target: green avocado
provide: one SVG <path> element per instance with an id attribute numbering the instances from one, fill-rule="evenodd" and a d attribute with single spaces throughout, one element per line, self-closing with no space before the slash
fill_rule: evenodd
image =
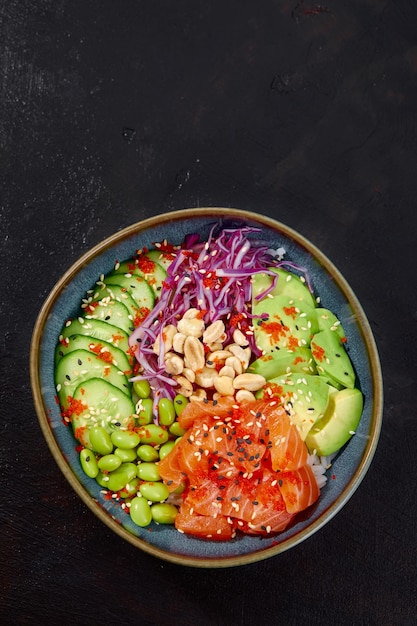
<path id="1" fill-rule="evenodd" d="M 256 360 L 248 367 L 247 372 L 261 375 L 267 380 L 285 374 L 296 372 L 308 374 L 316 374 L 317 372 L 315 363 L 313 359 L 309 348 L 298 348 L 294 350 L 280 349 L 270 351 Z"/>
<path id="2" fill-rule="evenodd" d="M 319 330 L 329 330 L 334 331 L 342 340 L 345 336 L 344 330 L 340 322 L 334 313 L 327 309 L 323 308 L 316 308 L 316 312 L 318 323 Z"/>
<path id="3" fill-rule="evenodd" d="M 259 301 L 253 301 L 252 308 L 254 333 L 256 345 L 264 354 L 277 348 L 295 349 L 301 347 L 309 347 L 311 338 L 318 330 L 317 316 L 314 308 L 304 302 L 281 295 L 273 297 L 266 297 Z"/>
<path id="4" fill-rule="evenodd" d="M 311 341 L 311 351 L 316 364 L 319 375 L 324 375 L 338 387 L 345 387 L 353 389 L 355 385 L 355 373 L 349 357 L 344 348 L 343 343 L 336 332 L 327 329 L 321 331 L 314 335 Z"/>
<path id="5" fill-rule="evenodd" d="M 351 389 L 346 388 L 330 394 L 327 408 L 323 417 L 316 422 L 308 434 L 305 441 L 310 451 L 321 456 L 326 456 L 334 453 L 340 449 L 351 437 L 354 433 L 360 421 L 363 409 L 363 395 L 357 388 Z"/>
<path id="6" fill-rule="evenodd" d="M 258 397 L 275 397 L 279 399 L 290 413 L 291 420 L 297 427 L 300 433 L 301 438 L 304 440 L 313 426 L 319 419 L 323 417 L 327 407 L 330 393 L 334 390 L 327 383 L 323 377 L 312 375 L 307 375 L 296 373 L 280 376 L 268 381 L 262 390 L 255 395 Z"/>
<path id="7" fill-rule="evenodd" d="M 313 295 L 303 280 L 297 275 L 280 268 L 270 267 L 269 270 L 278 275 L 278 279 L 274 288 L 271 292 L 271 296 L 278 296 L 282 295 L 296 300 L 303 301 L 310 306 L 314 308 L 316 305 Z M 254 274 L 252 281 L 252 296 L 253 300 L 271 286 L 274 277 L 265 273 Z"/>

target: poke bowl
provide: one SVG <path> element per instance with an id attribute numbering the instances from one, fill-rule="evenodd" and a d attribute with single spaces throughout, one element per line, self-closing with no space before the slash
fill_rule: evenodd
<path id="1" fill-rule="evenodd" d="M 304 541 L 333 518 L 349 500 L 363 480 L 375 452 L 382 422 L 383 388 L 378 352 L 369 323 L 351 287 L 330 260 L 303 236 L 282 223 L 256 213 L 230 208 L 184 209 L 148 218 L 112 235 L 85 254 L 59 279 L 40 310 L 32 336 L 30 369 L 33 398 L 40 426 L 55 461 L 79 497 L 104 524 L 133 546 L 164 560 L 183 565 L 209 568 L 239 566 L 272 557 Z"/>

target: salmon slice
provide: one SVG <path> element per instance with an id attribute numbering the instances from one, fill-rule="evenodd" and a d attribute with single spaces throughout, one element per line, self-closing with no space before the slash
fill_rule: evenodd
<path id="1" fill-rule="evenodd" d="M 210 401 L 206 402 L 202 401 L 193 401 L 189 402 L 179 416 L 177 420 L 182 428 L 186 430 L 191 427 L 196 420 L 202 417 L 209 418 L 216 416 L 220 418 L 226 418 L 233 409 L 235 402 L 233 398 L 224 396 L 217 401 Z"/>
<path id="2" fill-rule="evenodd" d="M 272 469 L 283 471 L 294 471 L 304 466 L 308 460 L 308 450 L 300 435 L 296 426 L 291 423 L 290 419 L 285 410 L 281 405 L 276 405 L 275 410 L 268 415 L 269 431 L 270 449 Z"/>
<path id="3" fill-rule="evenodd" d="M 175 520 L 175 526 L 179 531 L 202 538 L 220 541 L 231 540 L 234 529 L 225 516 L 219 515 L 216 517 L 201 515 L 192 510 L 192 509 L 185 501 L 181 505 Z"/>
<path id="4" fill-rule="evenodd" d="M 171 493 L 187 481 L 187 476 L 182 469 L 179 462 L 179 449 L 178 449 L 182 442 L 180 441 L 173 449 L 171 452 L 158 462 L 159 474 Z"/>
<path id="5" fill-rule="evenodd" d="M 309 464 L 291 472 L 283 472 L 279 474 L 279 479 L 278 483 L 286 508 L 289 513 L 296 513 L 305 509 L 312 505 L 318 498 L 320 493 L 315 476 Z"/>

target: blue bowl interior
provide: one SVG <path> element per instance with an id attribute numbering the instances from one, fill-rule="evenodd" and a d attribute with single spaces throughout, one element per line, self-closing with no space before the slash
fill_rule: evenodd
<path id="1" fill-rule="evenodd" d="M 204 214 L 194 211 L 183 219 L 179 212 L 152 222 L 143 231 L 141 223 L 114 236 L 108 246 L 105 242 L 92 251 L 75 273 L 68 271 L 69 279 L 62 279 L 45 321 L 39 347 L 39 366 L 40 388 L 48 424 L 64 462 L 70 469 L 80 486 L 79 493 L 94 511 L 94 502 L 108 514 L 108 524 L 117 526 L 117 531 L 130 541 L 160 557 L 190 564 L 223 562 L 233 564 L 261 559 L 295 545 L 327 522 L 354 492 L 367 468 L 375 445 L 375 379 L 379 366 L 369 349 L 369 330 L 362 309 L 340 275 L 327 259 L 300 236 L 278 223 L 265 222 L 257 216 L 248 213 L 242 223 L 242 213 L 222 222 L 224 226 L 245 224 L 262 228 L 262 234 L 251 235 L 268 242 L 273 249 L 283 247 L 286 251 L 285 259 L 294 261 L 308 270 L 316 293 L 321 296 L 321 304 L 334 312 L 342 322 L 348 339 L 347 348 L 365 397 L 364 412 L 356 434 L 333 462 L 328 482 L 315 506 L 280 535 L 269 538 L 242 536 L 228 542 L 214 542 L 204 541 L 181 534 L 172 527 L 153 524 L 151 530 L 138 528 L 117 502 L 105 500 L 100 486 L 83 473 L 71 428 L 64 424 L 55 400 L 54 373 L 54 350 L 64 322 L 78 314 L 81 300 L 100 275 L 112 270 L 116 261 L 131 257 L 139 247 L 153 248 L 153 243 L 167 239 L 172 243 L 179 244 L 187 233 L 198 232 L 205 239 L 213 223 L 219 221 L 220 215 Z"/>

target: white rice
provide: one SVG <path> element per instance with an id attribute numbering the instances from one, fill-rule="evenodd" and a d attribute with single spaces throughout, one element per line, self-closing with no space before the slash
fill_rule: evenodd
<path id="1" fill-rule="evenodd" d="M 327 478 L 326 473 L 331 466 L 333 458 L 336 456 L 335 454 L 327 456 L 319 456 L 314 454 L 308 456 L 308 462 L 311 466 L 317 482 L 319 489 L 321 489 L 325 486 L 327 482 Z"/>

